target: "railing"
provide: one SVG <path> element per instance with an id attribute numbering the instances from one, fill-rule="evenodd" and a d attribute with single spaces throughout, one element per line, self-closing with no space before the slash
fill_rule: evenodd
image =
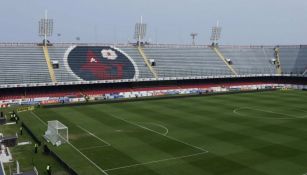
<path id="1" fill-rule="evenodd" d="M 292 70 L 292 72 L 284 72 L 280 75 L 275 74 L 274 70 L 270 69 L 237 69 L 238 75 L 231 75 L 230 71 L 219 69 L 189 69 L 169 69 L 165 71 L 157 70 L 158 78 L 140 78 L 136 77 L 131 79 L 122 79 L 106 80 L 102 80 L 84 81 L 86 80 L 78 81 L 64 81 L 69 79 L 70 76 L 72 80 L 73 75 L 69 73 L 57 73 L 58 82 L 56 83 L 51 82 L 48 74 L 34 74 L 30 73 L 3 75 L 0 79 L 1 85 L 0 83 L 0 88 L 28 87 L 44 86 L 65 85 L 93 84 L 110 83 L 130 82 L 155 81 L 174 80 L 197 79 L 227 78 L 246 77 L 254 77 L 277 76 L 303 76 L 305 69 Z M 31 81 L 35 79 L 37 81 Z"/>

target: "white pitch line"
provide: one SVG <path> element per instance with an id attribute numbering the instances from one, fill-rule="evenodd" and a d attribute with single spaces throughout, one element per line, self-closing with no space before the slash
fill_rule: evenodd
<path id="1" fill-rule="evenodd" d="M 105 146 L 93 146 L 91 147 L 79 148 L 79 150 L 84 151 L 85 150 L 89 150 L 98 148 L 109 147 L 108 145 L 103 145 Z"/>
<path id="2" fill-rule="evenodd" d="M 47 123 L 46 123 L 32 111 L 31 110 L 32 115 L 37 118 L 40 122 L 47 126 L 48 126 Z"/>
<path id="3" fill-rule="evenodd" d="M 27 142 L 20 142 L 16 145 L 18 146 L 29 145 L 33 143 L 29 141 L 25 141 Z"/>
<path id="4" fill-rule="evenodd" d="M 281 115 L 286 116 L 289 118 L 283 117 L 273 117 L 275 118 L 271 117 L 255 117 L 253 118 L 258 118 L 273 119 L 277 119 L 281 120 L 281 119 L 285 120 L 298 119 L 302 119 L 307 118 L 307 116 L 299 117 L 301 116 L 295 116 L 283 113 L 280 113 L 268 110 L 264 110 L 258 109 L 251 107 L 243 107 L 239 108 L 235 108 L 233 111 L 233 113 L 238 114 L 236 115 L 245 116 L 241 114 L 237 111 L 244 109 L 248 109 L 258 111 L 269 113 Z"/>
<path id="5" fill-rule="evenodd" d="M 163 133 L 163 135 L 167 135 L 169 131 L 168 128 L 160 124 L 156 123 L 150 123 L 153 125 L 159 126 L 160 127 L 164 129 L 166 129 L 164 130 L 167 132 Z"/>
<path id="6" fill-rule="evenodd" d="M 153 161 L 142 163 L 135 164 L 124 166 L 113 168 L 107 169 L 105 170 L 106 172 L 111 171 L 122 169 L 134 167 L 144 165 L 153 164 L 167 161 L 174 160 L 182 159 L 190 157 L 192 157 L 208 153 L 209 152 L 200 152 L 202 153 L 197 153 L 188 155 L 175 157 L 171 158 L 164 159 Z"/>
<path id="7" fill-rule="evenodd" d="M 184 144 L 193 148 L 199 150 L 203 152 L 207 152 L 205 153 L 210 152 L 200 147 L 192 145 L 183 141 L 182 141 L 170 136 L 164 135 L 158 132 L 151 129 L 150 129 L 138 124 L 124 119 L 116 116 L 112 114 L 108 114 L 111 116 L 112 116 L 112 117 L 125 122 L 132 125 L 137 126 L 141 128 L 152 132 L 165 137 L 171 140 L 173 140 L 180 143 Z"/>
<path id="8" fill-rule="evenodd" d="M 142 123 L 147 124 L 145 123 L 149 124 L 163 128 L 165 131 L 163 134 L 163 135 L 167 135 L 169 131 L 168 128 L 160 124 L 151 122 L 136 122 L 138 123 Z"/>
<path id="9" fill-rule="evenodd" d="M 66 143 L 68 144 L 72 147 L 78 152 L 91 163 L 101 172 L 106 175 L 109 175 L 107 172 L 100 167 L 94 162 L 85 155 L 78 149 L 73 145 L 69 142 Z M 33 112 L 31 111 L 32 114 L 41 122 L 45 125 L 48 126 L 47 123 L 46 123 L 39 117 Z"/>
<path id="10" fill-rule="evenodd" d="M 15 125 L 17 123 L 15 122 L 12 122 L 8 123 L 3 124 L 5 125 Z"/>
<path id="11" fill-rule="evenodd" d="M 307 113 L 307 111 L 302 109 L 297 108 L 298 111 L 303 111 L 301 112 Z M 307 173 L 305 174 L 307 175 Z"/>
<path id="12" fill-rule="evenodd" d="M 89 134 L 90 135 L 102 142 L 108 146 L 111 146 L 111 144 L 97 136 L 86 129 L 82 127 L 79 125 L 76 126 L 78 127 Z"/>
<path id="13" fill-rule="evenodd" d="M 283 113 L 280 113 L 269 110 L 265 110 L 253 108 L 250 108 L 250 109 L 258 111 L 265 112 L 269 113 L 282 115 L 290 117 L 299 118 L 306 118 L 304 117 L 295 116 Z"/>

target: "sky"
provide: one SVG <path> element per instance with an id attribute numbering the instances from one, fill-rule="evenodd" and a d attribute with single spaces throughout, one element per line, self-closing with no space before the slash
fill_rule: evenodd
<path id="1" fill-rule="evenodd" d="M 197 44 L 210 44 L 211 29 L 218 20 L 222 28 L 222 34 L 220 44 L 235 45 L 251 45 L 302 44 L 307 44 L 307 0 L 0 0 L 0 42 L 38 42 L 42 40 L 38 35 L 38 21 L 44 17 L 44 11 L 48 9 L 48 16 L 54 20 L 54 31 L 53 36 L 48 39 L 52 42 L 76 42 L 76 37 L 81 37 L 79 42 L 100 43 L 122 43 L 133 42 L 134 24 L 140 21 L 140 17 L 143 16 L 144 23 L 148 25 L 146 40 L 153 43 L 182 44 L 191 44 L 191 40 L 190 33 L 194 32 L 198 33 L 196 40 Z M 58 32 L 61 36 L 57 36 Z"/>

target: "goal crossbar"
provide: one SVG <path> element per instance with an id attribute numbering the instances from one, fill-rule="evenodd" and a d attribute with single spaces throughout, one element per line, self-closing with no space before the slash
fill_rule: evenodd
<path id="1" fill-rule="evenodd" d="M 58 146 L 66 142 L 69 142 L 68 133 L 68 127 L 63 124 L 60 122 L 56 120 L 52 120 L 54 121 L 48 121 L 48 127 L 46 132 L 45 133 L 44 138 L 48 141 L 52 143 L 53 145 L 57 145 Z"/>

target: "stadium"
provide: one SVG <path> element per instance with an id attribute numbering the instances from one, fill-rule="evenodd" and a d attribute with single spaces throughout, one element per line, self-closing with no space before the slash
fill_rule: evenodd
<path id="1" fill-rule="evenodd" d="M 46 16 L 39 21 L 39 36 L 43 38 L 42 42 L 30 43 L 0 43 L 0 141 L 1 145 L 0 160 L 0 175 L 13 174 L 89 174 L 120 175 L 124 174 L 181 175 L 191 174 L 196 175 L 303 175 L 307 173 L 306 125 L 307 121 L 307 45 L 220 45 L 222 27 L 218 24 L 212 27 L 210 41 L 206 44 L 196 44 L 194 40 L 198 33 L 190 33 L 193 40 L 192 44 L 164 44 L 152 43 L 146 40 L 148 25 L 141 20 L 135 24 L 134 41 L 123 44 L 85 43 L 58 43 L 48 39 L 53 35 L 53 19 Z"/>

